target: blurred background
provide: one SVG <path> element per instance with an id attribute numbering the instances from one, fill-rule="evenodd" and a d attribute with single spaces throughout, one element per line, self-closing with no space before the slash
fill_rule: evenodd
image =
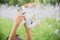
<path id="1" fill-rule="evenodd" d="M 25 4 L 32 2 L 39 3 L 40 7 L 39 11 L 40 10 L 41 10 L 40 17 L 40 25 L 39 25 L 36 27 L 32 29 L 31 30 L 32 35 L 33 39 L 34 40 L 60 40 L 60 0 L 0 0 L 0 40 L 6 40 L 7 36 L 9 35 L 13 25 L 13 23 L 17 15 L 18 15 L 17 12 L 18 7 L 20 7 Z M 19 25 L 22 27 L 19 27 L 16 34 L 20 35 L 23 39 L 24 40 L 26 40 L 26 35 L 25 31 L 24 26 L 23 24 Z M 37 4 L 37 6 L 38 6 L 38 5 Z M 37 20 L 38 20 L 38 19 L 37 18 Z"/>

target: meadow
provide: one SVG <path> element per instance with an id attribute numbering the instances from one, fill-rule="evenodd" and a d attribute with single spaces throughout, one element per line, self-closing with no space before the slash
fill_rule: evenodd
<path id="1" fill-rule="evenodd" d="M 36 27 L 32 29 L 31 30 L 33 40 L 60 40 L 60 22 L 53 18 L 48 18 L 44 19 L 41 19 L 40 21 L 40 25 L 39 25 Z M 6 40 L 7 37 L 10 33 L 13 25 L 13 21 L 11 19 L 7 18 L 1 18 L 0 16 L 0 40 Z M 26 35 L 25 31 L 24 26 L 22 23 L 19 28 L 17 30 L 16 34 L 20 35 L 23 39 L 24 40 L 26 40 Z"/>
<path id="2" fill-rule="evenodd" d="M 32 13 L 35 12 L 35 11 L 38 10 L 37 13 L 40 13 L 38 15 L 40 18 L 36 20 L 39 20 L 40 24 L 37 26 L 31 29 L 31 34 L 32 34 L 32 40 L 60 40 L 60 9 L 59 8 L 60 8 L 60 6 L 57 5 L 56 6 L 54 6 L 50 4 L 47 4 L 47 5 L 38 5 L 36 6 L 39 9 L 33 10 L 33 12 Z M 19 8 L 18 5 L 14 6 L 13 5 L 12 6 L 9 6 L 8 4 L 3 4 L 0 6 L 0 40 L 6 40 L 6 39 L 9 35 L 13 26 L 14 21 L 13 20 L 15 20 L 16 16 L 17 16 L 17 10 Z M 26 40 L 26 33 L 25 33 L 25 29 L 23 23 L 20 24 L 19 28 L 17 30 L 16 34 L 17 34 L 23 38 L 23 40 Z M 30 11 L 30 9 L 26 11 L 29 12 Z M 40 6 L 40 7 L 39 6 Z M 39 8 L 38 7 L 39 7 Z"/>

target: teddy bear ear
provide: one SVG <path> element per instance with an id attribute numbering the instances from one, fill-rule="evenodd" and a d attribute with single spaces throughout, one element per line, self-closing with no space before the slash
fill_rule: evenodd
<path id="1" fill-rule="evenodd" d="M 27 4 L 25 4 L 24 7 L 27 8 L 30 6 Z"/>
<path id="2" fill-rule="evenodd" d="M 31 5 L 34 6 L 36 4 L 34 3 L 28 3 L 23 6 L 26 8 L 27 8 Z"/>

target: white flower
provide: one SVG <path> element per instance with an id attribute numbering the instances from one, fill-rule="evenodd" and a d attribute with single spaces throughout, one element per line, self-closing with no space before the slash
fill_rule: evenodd
<path id="1" fill-rule="evenodd" d="M 60 29 L 57 29 L 53 32 L 56 34 L 58 34 L 59 30 Z"/>

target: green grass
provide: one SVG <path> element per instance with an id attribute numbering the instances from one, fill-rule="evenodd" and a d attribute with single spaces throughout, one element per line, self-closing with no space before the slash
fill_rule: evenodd
<path id="1" fill-rule="evenodd" d="M 60 25 L 58 25 L 58 23 L 55 19 L 51 19 L 47 18 L 45 20 L 41 19 L 40 21 L 40 25 L 39 25 L 33 29 L 31 29 L 32 36 L 33 40 L 60 40 L 60 30 L 57 35 L 56 33 L 55 35 L 54 31 L 57 29 L 60 29 Z M 6 37 L 9 35 L 13 25 L 13 21 L 7 18 L 0 18 L 0 40 L 6 40 Z M 18 29 L 16 34 L 20 35 L 23 39 L 24 40 L 26 40 L 26 35 L 25 31 L 24 26 L 22 23 Z M 48 26 L 51 25 L 51 27 Z"/>

